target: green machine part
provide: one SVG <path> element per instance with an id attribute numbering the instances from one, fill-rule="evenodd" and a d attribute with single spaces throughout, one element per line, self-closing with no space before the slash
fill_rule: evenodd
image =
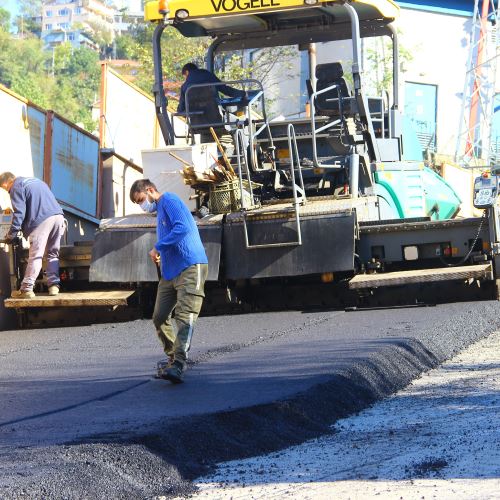
<path id="1" fill-rule="evenodd" d="M 461 200 L 449 184 L 440 176 L 432 170 L 420 163 L 413 168 L 393 170 L 386 169 L 375 172 L 375 193 L 382 199 L 387 210 L 392 212 L 394 218 L 430 217 L 434 220 L 441 220 L 453 218 L 460 208 Z"/>

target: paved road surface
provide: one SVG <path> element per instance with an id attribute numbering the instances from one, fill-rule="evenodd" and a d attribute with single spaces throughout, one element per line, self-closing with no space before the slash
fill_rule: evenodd
<path id="1" fill-rule="evenodd" d="M 149 321 L 61 329 L 0 332 L 0 456 L 11 465 L 0 468 L 0 494 L 10 498 L 22 491 L 31 496 L 55 493 L 74 499 L 83 494 L 149 498 L 157 494 L 188 492 L 191 486 L 181 480 L 178 471 L 192 479 L 213 462 L 257 454 L 282 448 L 328 432 L 329 424 L 406 385 L 412 379 L 500 326 L 500 305 L 494 301 L 421 308 L 347 313 L 336 311 L 270 313 L 200 319 L 191 357 L 194 363 L 180 387 L 150 377 L 161 354 Z"/>
<path id="2" fill-rule="evenodd" d="M 199 480 L 200 493 L 194 499 L 330 499 L 379 498 L 399 500 L 430 498 L 477 499 L 498 499 L 500 495 L 500 331 L 474 345 L 439 368 L 427 373 L 404 390 L 355 416 L 340 420 L 333 426 L 333 434 L 266 456 L 221 464 L 215 474 Z"/>

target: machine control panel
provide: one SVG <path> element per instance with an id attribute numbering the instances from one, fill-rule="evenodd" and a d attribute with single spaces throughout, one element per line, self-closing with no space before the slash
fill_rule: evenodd
<path id="1" fill-rule="evenodd" d="M 475 208 L 483 209 L 490 208 L 495 205 L 498 193 L 498 177 L 495 175 L 491 176 L 487 174 L 483 174 L 475 179 L 474 186 L 474 199 L 473 203 Z"/>

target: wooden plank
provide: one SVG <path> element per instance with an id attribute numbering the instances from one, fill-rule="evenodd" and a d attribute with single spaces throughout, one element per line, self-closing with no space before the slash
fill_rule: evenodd
<path id="1" fill-rule="evenodd" d="M 109 306 L 127 306 L 127 300 L 135 291 L 119 290 L 117 291 L 94 291 L 61 293 L 56 296 L 50 296 L 47 294 L 41 294 L 32 299 L 18 298 L 9 298 L 4 301 L 5 308 L 28 308 L 51 307 L 86 307 Z"/>
<path id="2" fill-rule="evenodd" d="M 482 278 L 492 279 L 492 267 L 490 262 L 486 264 L 430 269 L 414 270 L 375 274 L 360 274 L 351 279 L 349 283 L 349 288 L 354 289 L 372 288 L 377 287 L 429 282 L 457 280 L 473 278 L 473 279 Z"/>

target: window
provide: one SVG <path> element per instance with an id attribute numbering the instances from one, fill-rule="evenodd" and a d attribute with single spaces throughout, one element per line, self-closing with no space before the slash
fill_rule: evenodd
<path id="1" fill-rule="evenodd" d="M 81 13 L 81 7 L 77 7 L 75 10 L 75 14 L 77 15 L 80 15 Z"/>
<path id="2" fill-rule="evenodd" d="M 74 41 L 75 39 L 75 35 L 72 33 L 71 32 L 68 36 L 68 40 L 70 41 Z"/>
<path id="3" fill-rule="evenodd" d="M 58 11 L 58 15 L 60 16 L 64 16 L 68 15 L 68 10 L 66 9 L 61 9 Z"/>
<path id="4" fill-rule="evenodd" d="M 47 10 L 46 12 L 46 16 L 48 17 L 52 17 L 52 10 Z"/>
<path id="5" fill-rule="evenodd" d="M 52 24 L 45 24 L 45 30 L 52 30 Z"/>

